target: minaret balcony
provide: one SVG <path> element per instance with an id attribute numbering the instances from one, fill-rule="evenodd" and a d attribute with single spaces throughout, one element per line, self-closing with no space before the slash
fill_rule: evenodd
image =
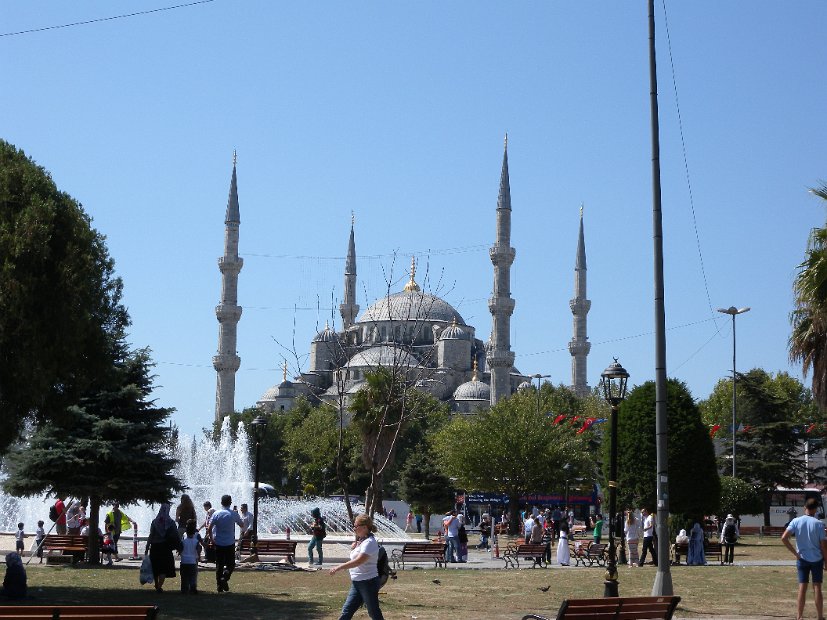
<path id="1" fill-rule="evenodd" d="M 219 269 L 222 274 L 237 275 L 241 270 L 243 266 L 243 259 L 239 257 L 227 256 L 218 257 L 218 263 Z"/>
<path id="2" fill-rule="evenodd" d="M 228 371 L 237 372 L 240 366 L 240 357 L 236 355 L 224 354 L 221 354 L 213 356 L 213 364 L 214 368 L 217 372 Z"/>
<path id="3" fill-rule="evenodd" d="M 223 323 L 228 321 L 237 323 L 239 321 L 242 314 L 242 307 L 235 305 L 217 305 L 215 311 L 218 322 Z"/>
<path id="4" fill-rule="evenodd" d="M 506 367 L 510 369 L 513 365 L 515 357 L 515 353 L 511 351 L 495 350 L 494 349 L 487 351 L 486 360 L 489 367 L 494 368 L 499 368 Z"/>
<path id="5" fill-rule="evenodd" d="M 569 301 L 571 310 L 574 315 L 584 315 L 588 313 L 590 309 L 591 305 L 591 300 L 580 298 L 576 298 Z"/>
<path id="6" fill-rule="evenodd" d="M 503 313 L 509 316 L 513 314 L 516 301 L 510 297 L 490 297 L 488 303 L 489 310 L 492 315 Z"/>
<path id="7" fill-rule="evenodd" d="M 515 259 L 516 251 L 513 247 L 503 246 L 498 244 L 489 248 L 489 254 L 492 264 L 496 267 L 502 267 L 506 268 L 510 267 L 514 260 Z"/>
<path id="8" fill-rule="evenodd" d="M 591 343 L 587 341 L 570 341 L 568 344 L 569 351 L 572 356 L 583 355 L 588 355 L 591 347 Z"/>

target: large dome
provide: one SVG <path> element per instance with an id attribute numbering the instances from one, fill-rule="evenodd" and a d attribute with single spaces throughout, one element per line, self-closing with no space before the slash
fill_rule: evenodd
<path id="1" fill-rule="evenodd" d="M 347 366 L 353 368 L 359 368 L 364 367 L 373 368 L 377 368 L 381 367 L 390 368 L 406 366 L 418 366 L 419 364 L 417 357 L 402 349 L 391 345 L 382 345 L 363 350 L 356 354 L 348 361 Z"/>
<path id="2" fill-rule="evenodd" d="M 364 311 L 357 320 L 357 323 L 373 323 L 383 321 L 434 321 L 450 323 L 455 319 L 458 325 L 465 325 L 463 318 L 452 306 L 443 300 L 429 293 L 418 290 L 405 290 L 380 299 Z"/>

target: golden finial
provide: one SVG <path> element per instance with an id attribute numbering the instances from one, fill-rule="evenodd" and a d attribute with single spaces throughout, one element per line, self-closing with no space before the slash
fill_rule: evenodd
<path id="1" fill-rule="evenodd" d="M 411 262 L 410 275 L 410 279 L 408 283 L 404 286 L 404 291 L 408 292 L 415 291 L 420 291 L 420 287 L 415 281 L 415 274 L 416 270 L 415 257 L 412 255 Z"/>
<path id="2" fill-rule="evenodd" d="M 285 360 L 282 367 L 283 373 L 283 381 L 287 381 L 288 364 L 287 364 L 286 360 Z"/>
<path id="3" fill-rule="evenodd" d="M 478 369 L 476 357 L 473 361 L 473 368 L 472 381 L 478 381 L 478 374 L 477 376 Z"/>
<path id="4" fill-rule="evenodd" d="M 233 166 L 235 167 L 237 163 L 237 153 L 235 148 L 233 151 Z"/>

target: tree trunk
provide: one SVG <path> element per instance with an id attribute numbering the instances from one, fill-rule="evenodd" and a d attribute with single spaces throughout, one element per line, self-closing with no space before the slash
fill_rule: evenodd
<path id="1" fill-rule="evenodd" d="M 519 534 L 522 525 L 519 516 L 519 504 L 518 500 L 519 496 L 518 494 L 509 494 L 509 517 L 510 521 L 508 530 L 510 535 L 515 535 Z"/>
<path id="2" fill-rule="evenodd" d="M 89 532 L 87 548 L 88 562 L 91 566 L 100 564 L 100 539 L 98 535 L 99 512 L 100 506 L 100 499 L 92 496 L 89 503 L 89 515 L 88 513 Z"/>
<path id="3" fill-rule="evenodd" d="M 429 540 L 430 535 L 429 528 L 431 513 L 429 512 L 423 512 L 424 524 L 424 530 L 425 540 Z"/>

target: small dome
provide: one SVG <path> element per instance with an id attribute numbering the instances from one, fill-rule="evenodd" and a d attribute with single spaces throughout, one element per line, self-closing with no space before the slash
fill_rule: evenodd
<path id="1" fill-rule="evenodd" d="M 472 380 L 462 384 L 455 390 L 453 397 L 454 401 L 467 401 L 471 400 L 490 401 L 490 387 L 485 383 L 476 380 Z"/>
<path id="2" fill-rule="evenodd" d="M 440 340 L 459 339 L 464 339 L 466 332 L 461 328 L 457 325 L 456 318 L 454 318 L 453 323 L 444 330 L 440 336 Z"/>
<path id="3" fill-rule="evenodd" d="M 331 342 L 338 341 L 338 334 L 330 328 L 328 324 L 326 324 L 324 330 L 320 331 L 316 335 L 313 339 L 313 342 Z"/>
<path id="4" fill-rule="evenodd" d="M 517 390 L 519 391 L 523 391 L 531 389 L 533 387 L 531 383 L 528 381 L 524 381 L 518 385 Z"/>
<path id="5" fill-rule="evenodd" d="M 270 402 L 275 401 L 278 395 L 279 386 L 273 386 L 268 389 L 265 392 L 259 400 L 259 402 Z"/>

